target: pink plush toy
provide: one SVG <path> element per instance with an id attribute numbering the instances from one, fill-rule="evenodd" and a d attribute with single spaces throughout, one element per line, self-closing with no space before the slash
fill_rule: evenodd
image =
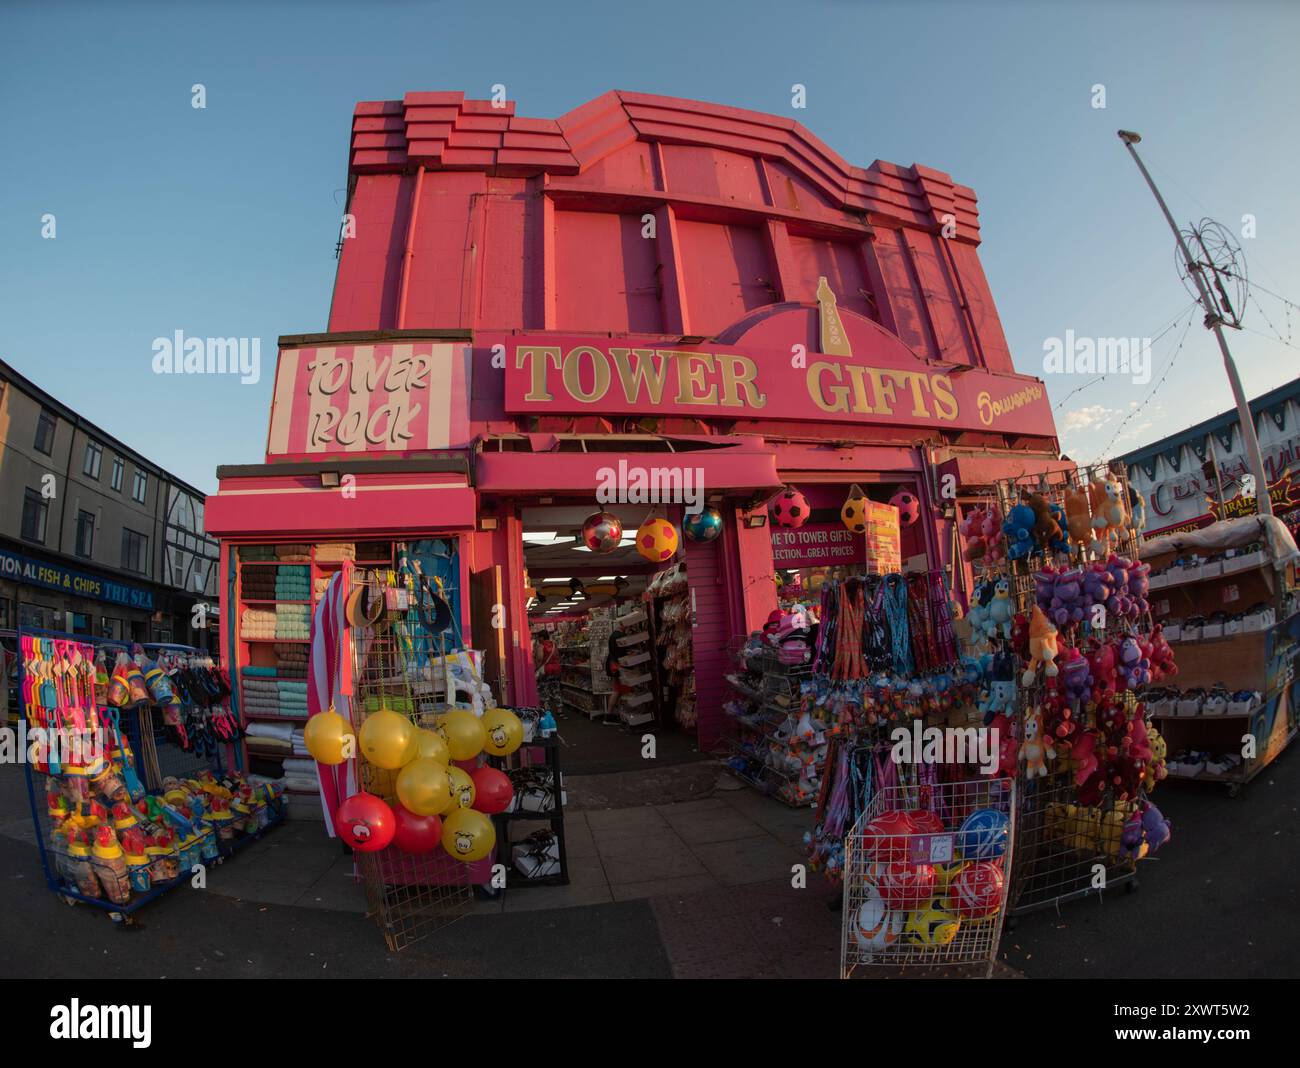
<path id="1" fill-rule="evenodd" d="M 1080 786 L 1096 772 L 1098 767 L 1098 759 L 1096 749 L 1097 735 L 1091 731 L 1084 731 L 1075 735 L 1071 745 L 1070 756 L 1075 765 L 1074 773 L 1076 786 Z"/>
<path id="2" fill-rule="evenodd" d="M 1150 565 L 1139 561 L 1131 562 L 1128 569 L 1128 593 L 1133 603 L 1137 616 L 1145 615 L 1149 610 L 1149 577 L 1151 569 Z"/>
<path id="3" fill-rule="evenodd" d="M 1162 625 L 1156 623 L 1150 635 L 1148 656 L 1153 681 L 1158 681 L 1163 678 L 1171 677 L 1179 673 L 1172 648 L 1164 637 Z"/>
<path id="4" fill-rule="evenodd" d="M 1106 643 L 1099 646 L 1087 655 L 1093 681 L 1092 697 L 1095 701 L 1100 702 L 1116 693 L 1118 688 L 1117 671 L 1117 657 L 1113 645 Z"/>

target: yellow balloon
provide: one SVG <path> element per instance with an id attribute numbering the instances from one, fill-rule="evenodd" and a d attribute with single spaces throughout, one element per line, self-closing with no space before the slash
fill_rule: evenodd
<path id="1" fill-rule="evenodd" d="M 452 760 L 468 760 L 479 754 L 483 749 L 486 738 L 483 721 L 471 711 L 464 709 L 454 709 L 437 718 L 435 729 L 442 737 L 446 743 Z"/>
<path id="2" fill-rule="evenodd" d="M 450 763 L 450 755 L 446 743 L 440 734 L 433 730 L 421 728 L 415 734 L 418 746 L 418 758 L 431 759 L 445 767 Z"/>
<path id="3" fill-rule="evenodd" d="M 459 808 L 472 808 L 475 800 L 475 786 L 471 776 L 458 766 L 453 765 L 447 768 L 447 774 L 450 781 L 451 800 L 444 814 L 452 812 Z"/>
<path id="4" fill-rule="evenodd" d="M 309 752 L 316 761 L 327 765 L 339 765 L 355 752 L 355 739 L 350 724 L 342 715 L 331 709 L 312 716 L 304 728 L 304 741 Z"/>
<path id="5" fill-rule="evenodd" d="M 359 739 L 361 750 L 368 762 L 378 767 L 391 770 L 402 767 L 408 757 L 408 751 L 415 728 L 407 718 L 389 709 L 381 709 L 366 718 L 359 731 Z"/>
<path id="6" fill-rule="evenodd" d="M 523 725 L 517 715 L 508 709 L 494 708 L 488 710 L 483 718 L 483 723 L 486 735 L 484 750 L 494 756 L 504 756 L 516 751 L 523 742 Z"/>
<path id="7" fill-rule="evenodd" d="M 423 816 L 440 815 L 452 805 L 451 785 L 445 768 L 431 759 L 420 758 L 403 767 L 397 777 L 396 788 L 397 796 L 402 805 L 411 812 Z"/>
<path id="8" fill-rule="evenodd" d="M 470 862 L 482 859 L 491 853 L 496 843 L 495 826 L 489 817 L 473 809 L 461 808 L 444 817 L 441 844 L 450 856 L 461 861 Z"/>

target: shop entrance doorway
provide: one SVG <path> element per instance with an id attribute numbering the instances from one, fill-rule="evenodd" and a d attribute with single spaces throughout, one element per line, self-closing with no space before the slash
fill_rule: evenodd
<path id="1" fill-rule="evenodd" d="M 691 623 L 684 553 L 656 565 L 637 552 L 636 531 L 646 518 L 646 506 L 608 506 L 603 510 L 619 519 L 623 534 L 608 551 L 592 551 L 583 540 L 583 524 L 595 509 L 589 504 L 526 506 L 521 509 L 526 603 L 540 705 L 550 710 L 558 722 L 566 770 L 574 774 L 640 770 L 707 758 L 696 745 Z M 678 527 L 678 516 L 663 512 Z"/>

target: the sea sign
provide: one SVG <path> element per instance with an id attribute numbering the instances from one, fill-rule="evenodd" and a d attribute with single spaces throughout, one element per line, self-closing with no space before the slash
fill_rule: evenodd
<path id="1" fill-rule="evenodd" d="M 843 565 L 860 565 L 866 562 L 866 543 L 864 538 L 851 532 L 840 523 L 806 523 L 802 528 L 771 527 L 771 533 L 774 567 L 784 570 Z"/>
<path id="2" fill-rule="evenodd" d="M 915 358 L 901 343 L 849 357 L 730 346 L 718 342 L 665 344 L 662 340 L 519 334 L 475 337 L 477 347 L 490 347 L 504 362 L 506 411 L 519 414 L 625 414 L 898 425 L 1055 436 L 1046 389 L 1038 379 L 932 365 Z"/>
<path id="3" fill-rule="evenodd" d="M 468 345 L 420 341 L 284 348 L 279 355 L 267 450 L 267 456 L 319 456 L 323 454 L 423 451 L 464 444 L 468 436 Z"/>
<path id="4" fill-rule="evenodd" d="M 47 588 L 78 596 L 143 610 L 152 611 L 154 606 L 153 592 L 149 590 L 0 550 L 0 576 L 9 580 Z"/>

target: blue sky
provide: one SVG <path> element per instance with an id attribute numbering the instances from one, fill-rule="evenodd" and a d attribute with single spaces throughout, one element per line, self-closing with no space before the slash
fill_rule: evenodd
<path id="1" fill-rule="evenodd" d="M 926 163 L 975 188 L 980 200 L 983 261 L 1019 370 L 1041 374 L 1045 338 L 1154 336 L 1191 302 L 1175 272 L 1171 236 L 1114 131 L 1121 126 L 1144 133 L 1143 154 L 1180 220 L 1212 215 L 1237 231 L 1245 214 L 1255 216 L 1258 236 L 1243 242 L 1254 281 L 1300 302 L 1300 216 L 1297 211 L 1300 6 L 1277 3 L 922 3 L 546 4 L 494 1 L 459 14 L 459 5 L 408 3 L 168 3 L 7 3 L 0 19 L 0 357 L 128 443 L 203 489 L 215 489 L 215 465 L 262 459 L 277 335 L 324 329 L 334 272 L 333 247 L 343 200 L 350 116 L 355 100 L 400 98 L 407 90 L 459 89 L 482 98 L 500 81 L 523 115 L 554 117 L 613 87 L 656 92 L 793 115 L 852 162 Z M 1109 453 L 1120 453 L 1231 406 L 1214 339 L 1195 322 L 1166 381 L 1152 394 L 1177 346 L 1181 325 L 1155 344 L 1151 385 L 1111 378 L 1074 393 L 1056 414 L 1067 451 L 1081 460 L 1100 455 L 1125 415 L 1134 413 Z M 179 329 L 191 335 L 262 337 L 265 371 L 259 385 L 151 373 L 152 342 Z M 1233 344 L 1248 393 L 1253 396 L 1300 374 L 1300 314 L 1262 293 Z M 1047 382 L 1056 403 L 1092 379 L 1057 375 Z M 791 84 L 807 85 L 807 109 L 791 112 Z M 43 214 L 56 215 L 57 239 L 41 239 Z M 192 84 L 206 86 L 207 109 L 191 108 Z M 1095 84 L 1105 85 L 1106 109 L 1092 107 Z"/>

